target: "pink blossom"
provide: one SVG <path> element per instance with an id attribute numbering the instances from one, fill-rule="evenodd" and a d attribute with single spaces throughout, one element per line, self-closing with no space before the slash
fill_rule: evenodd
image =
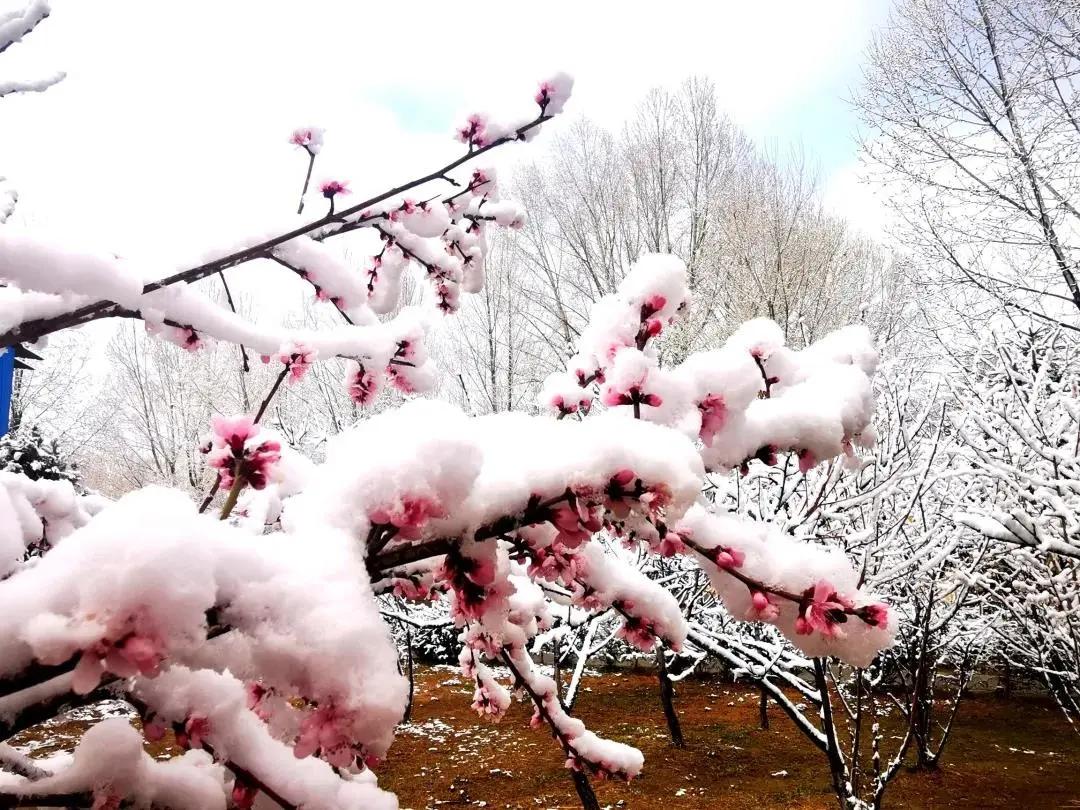
<path id="1" fill-rule="evenodd" d="M 231 793 L 233 805 L 240 810 L 251 810 L 259 790 L 255 787 L 242 781 L 237 777 L 234 783 Z"/>
<path id="2" fill-rule="evenodd" d="M 266 698 L 272 694 L 272 690 L 257 681 L 253 681 L 246 684 L 246 691 L 247 695 L 246 702 L 247 708 L 259 717 L 265 721 L 269 719 L 270 715 L 269 708 L 266 703 Z"/>
<path id="3" fill-rule="evenodd" d="M 317 351 L 301 343 L 287 343 L 282 349 L 278 356 L 279 361 L 289 366 L 289 383 L 299 382 L 305 375 L 317 356 Z"/>
<path id="4" fill-rule="evenodd" d="M 637 403 L 659 408 L 663 401 L 659 395 L 651 393 L 643 394 L 639 386 L 635 385 L 623 392 L 611 386 L 605 388 L 602 394 L 602 400 L 604 404 L 609 406 L 630 405 Z"/>
<path id="5" fill-rule="evenodd" d="M 415 539 L 419 538 L 426 523 L 431 519 L 445 516 L 445 511 L 435 499 L 409 495 L 401 497 L 400 504 L 374 509 L 369 516 L 372 523 L 396 527 L 398 536 L 407 539 Z"/>
<path id="6" fill-rule="evenodd" d="M 598 510 L 591 509 L 579 499 L 577 508 L 573 508 L 568 504 L 560 504 L 552 508 L 548 519 L 558 530 L 556 541 L 568 549 L 576 548 L 589 539 L 602 528 L 602 519 Z"/>
<path id="7" fill-rule="evenodd" d="M 723 395 L 709 394 L 697 405 L 701 415 L 701 425 L 699 436 L 706 447 L 711 447 L 716 434 L 722 430 L 727 420 L 727 407 Z"/>
<path id="8" fill-rule="evenodd" d="M 668 531 L 657 545 L 656 550 L 662 557 L 669 558 L 687 552 L 687 547 L 678 533 L 672 531 Z"/>
<path id="9" fill-rule="evenodd" d="M 742 566 L 745 560 L 745 554 L 741 551 L 728 546 L 717 546 L 710 551 L 711 560 L 720 568 L 727 569 L 737 568 Z"/>
<path id="10" fill-rule="evenodd" d="M 351 716 L 337 709 L 332 704 L 319 707 L 305 717 L 301 724 L 299 733 L 294 744 L 294 757 L 301 758 L 317 754 L 331 764 L 341 768 L 349 767 L 356 762 L 357 751 L 348 733 L 352 724 Z"/>
<path id="11" fill-rule="evenodd" d="M 889 609 L 887 605 L 883 603 L 874 603 L 860 608 L 857 613 L 862 620 L 870 626 L 879 627 L 885 627 L 888 623 L 888 615 Z"/>
<path id="12" fill-rule="evenodd" d="M 573 604 L 587 611 L 597 611 L 604 607 L 604 603 L 599 597 L 598 592 L 591 586 L 579 583 L 576 587 L 572 599 Z"/>
<path id="13" fill-rule="evenodd" d="M 452 615 L 469 620 L 479 619 L 482 614 L 488 599 L 497 589 L 489 587 L 494 580 L 494 569 L 490 562 L 466 556 L 457 549 L 452 549 L 444 558 L 436 577 L 450 587 Z"/>
<path id="14" fill-rule="evenodd" d="M 379 393 L 379 378 L 372 373 L 367 371 L 362 364 L 358 364 L 356 369 L 350 376 L 347 387 L 350 398 L 359 406 L 365 406 L 371 404 Z"/>
<path id="15" fill-rule="evenodd" d="M 493 185 L 494 181 L 483 169 L 475 169 L 470 182 L 470 187 L 472 191 L 478 193 L 483 190 L 489 192 L 493 189 L 484 189 L 485 186 Z"/>
<path id="16" fill-rule="evenodd" d="M 193 327 L 183 327 L 178 329 L 181 346 L 187 351 L 191 352 L 195 352 L 203 348 L 204 344 L 198 332 Z"/>
<path id="17" fill-rule="evenodd" d="M 799 615 L 796 621 L 796 632 L 805 635 L 817 630 L 827 637 L 834 637 L 839 634 L 838 625 L 847 622 L 847 612 L 853 609 L 853 604 L 848 600 L 838 595 L 832 585 L 822 580 L 803 593 L 799 608 Z"/>
<path id="18" fill-rule="evenodd" d="M 603 383 L 605 378 L 602 370 L 598 369 L 588 372 L 584 369 L 575 369 L 575 375 L 579 386 L 584 387 L 593 382 Z"/>
<path id="19" fill-rule="evenodd" d="M 645 320 L 664 309 L 667 304 L 667 298 L 660 294 L 654 294 L 647 299 L 642 305 L 641 312 L 641 319 Z"/>
<path id="20" fill-rule="evenodd" d="M 496 701 L 492 700 L 486 688 L 480 685 L 478 685 L 474 693 L 474 699 L 470 707 L 482 716 L 489 716 L 495 719 L 500 719 L 503 713 L 502 709 Z"/>
<path id="21" fill-rule="evenodd" d="M 121 795 L 111 790 L 94 791 L 94 800 L 90 810 L 119 810 L 122 799 Z"/>
<path id="22" fill-rule="evenodd" d="M 466 572 L 466 576 L 475 584 L 481 586 L 485 586 L 490 585 L 494 582 L 496 574 L 496 569 L 494 560 L 486 557 L 480 558 L 471 558 L 472 564 Z"/>
<path id="23" fill-rule="evenodd" d="M 328 199 L 332 199 L 338 195 L 346 195 L 350 193 L 346 181 L 328 180 L 321 183 L 320 190 L 323 196 Z"/>
<path id="24" fill-rule="evenodd" d="M 152 742 L 157 742 L 164 738 L 166 730 L 166 722 L 157 716 L 150 716 L 144 720 L 142 728 L 145 739 Z"/>
<path id="25" fill-rule="evenodd" d="M 393 593 L 400 598 L 413 601 L 426 601 L 431 599 L 433 592 L 430 584 L 427 584 L 412 577 L 402 577 L 393 579 Z"/>
<path id="26" fill-rule="evenodd" d="M 644 493 L 640 495 L 638 499 L 646 508 L 650 514 L 656 516 L 671 502 L 672 496 L 670 488 L 665 483 L 661 482 L 646 488 Z"/>
<path id="27" fill-rule="evenodd" d="M 579 412 L 588 413 L 591 405 L 592 397 L 583 393 L 579 399 L 568 402 L 561 393 L 553 395 L 549 401 L 549 407 L 556 411 L 562 415 L 566 415 Z"/>
<path id="28" fill-rule="evenodd" d="M 409 377 L 404 367 L 389 365 L 386 370 L 387 376 L 393 386 L 403 393 L 408 394 L 418 393 L 414 383 Z"/>
<path id="29" fill-rule="evenodd" d="M 648 621 L 634 616 L 628 616 L 618 632 L 618 636 L 632 646 L 646 652 L 652 651 L 656 642 L 656 635 L 652 626 Z"/>
<path id="30" fill-rule="evenodd" d="M 231 488 L 237 475 L 256 490 L 264 489 L 280 459 L 281 445 L 275 440 L 270 438 L 257 443 L 259 427 L 249 415 L 226 417 L 214 415 L 211 420 L 212 433 L 209 445 L 200 449 L 208 455 L 207 464 L 218 470 L 223 488 Z"/>
<path id="31" fill-rule="evenodd" d="M 311 153 L 316 153 L 320 150 L 323 140 L 323 130 L 315 127 L 303 127 L 294 130 L 290 137 L 289 141 L 294 145 L 305 149 Z"/>
<path id="32" fill-rule="evenodd" d="M 476 114 L 472 114 L 467 119 L 465 124 L 457 130 L 457 139 L 461 142 L 473 147 L 482 147 L 486 145 L 487 141 L 485 133 L 487 124 L 483 116 Z"/>
<path id="33" fill-rule="evenodd" d="M 579 567 L 579 559 L 575 554 L 560 543 L 554 543 L 550 546 L 537 548 L 532 551 L 528 571 L 530 577 L 553 581 L 568 573 L 571 577 L 575 576 Z"/>
<path id="34" fill-rule="evenodd" d="M 818 462 L 818 460 L 814 454 L 808 450 L 798 450 L 797 454 L 799 461 L 799 469 L 801 473 L 808 473 Z"/>
<path id="35" fill-rule="evenodd" d="M 252 417 L 245 415 L 239 415 L 228 417 L 214 414 L 211 418 L 211 426 L 215 440 L 218 440 L 235 453 L 241 452 L 247 440 L 258 432 Z"/>
<path id="36" fill-rule="evenodd" d="M 751 600 L 754 611 L 758 614 L 758 618 L 764 621 L 772 621 L 778 616 L 779 610 L 777 605 L 770 595 L 763 591 L 759 590 L 752 590 L 751 595 Z"/>
<path id="37" fill-rule="evenodd" d="M 101 640 L 83 651 L 73 673 L 72 689 L 78 694 L 87 694 L 95 689 L 106 671 L 125 679 L 138 674 L 154 678 L 159 672 L 161 664 L 165 657 L 165 646 L 161 639 L 153 635 L 143 633 L 129 632 L 116 642 Z"/>
<path id="38" fill-rule="evenodd" d="M 210 722 L 205 716 L 193 715 L 186 720 L 183 731 L 179 732 L 175 735 L 177 743 L 181 748 L 190 749 L 202 748 L 204 741 L 210 733 L 211 729 Z"/>

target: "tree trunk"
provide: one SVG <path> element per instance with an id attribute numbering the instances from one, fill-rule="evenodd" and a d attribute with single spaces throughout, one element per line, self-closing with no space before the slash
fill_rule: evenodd
<path id="1" fill-rule="evenodd" d="M 673 684 L 668 674 L 663 647 L 658 644 L 656 648 L 656 654 L 657 669 L 660 687 L 660 696 L 661 702 L 671 738 L 674 745 L 680 748 L 684 747 L 685 743 L 678 717 L 674 704 L 674 689 Z"/>
<path id="2" fill-rule="evenodd" d="M 759 687 L 760 691 L 759 714 L 760 728 L 765 730 L 769 729 L 769 718 L 767 710 L 768 704 L 768 697 L 767 693 L 763 687 Z"/>
<path id="3" fill-rule="evenodd" d="M 411 630 L 406 627 L 407 655 L 407 673 L 409 685 L 408 699 L 404 717 L 404 722 L 411 722 L 411 714 L 413 706 L 415 684 L 414 671 L 414 664 L 413 649 L 411 639 Z"/>
<path id="4" fill-rule="evenodd" d="M 555 685 L 555 694 L 561 706 L 565 709 L 562 696 L 560 656 L 561 644 L 557 636 L 552 639 L 553 655 L 553 678 Z"/>
<path id="5" fill-rule="evenodd" d="M 851 798 L 846 781 L 846 774 L 832 713 L 831 699 L 829 692 L 825 659 L 813 658 L 817 686 L 821 700 L 821 720 L 822 730 L 826 737 L 827 746 L 826 753 L 830 769 L 833 789 L 842 810 L 846 810 L 849 805 L 848 799 Z"/>
<path id="6" fill-rule="evenodd" d="M 571 770 L 570 772 L 577 792 L 582 804 L 583 810 L 601 810 L 596 796 L 585 774 L 579 771 Z"/>

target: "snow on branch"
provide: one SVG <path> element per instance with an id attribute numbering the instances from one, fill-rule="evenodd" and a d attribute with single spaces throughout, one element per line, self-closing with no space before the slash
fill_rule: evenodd
<path id="1" fill-rule="evenodd" d="M 28 34 L 36 28 L 51 13 L 51 7 L 48 0 L 32 0 L 23 9 L 10 11 L 0 15 L 0 53 L 5 52 L 10 46 L 19 42 Z"/>
<path id="2" fill-rule="evenodd" d="M 330 210 L 318 219 L 258 233 L 207 253 L 202 262 L 161 279 L 141 283 L 141 297 L 178 284 L 188 284 L 258 258 L 275 259 L 275 249 L 301 237 L 323 239 L 363 227 L 376 227 L 387 244 L 368 269 L 368 296 L 381 301 L 397 300 L 395 293 L 377 291 L 385 283 L 395 287 L 394 271 L 379 273 L 384 257 L 399 263 L 403 257 L 421 266 L 435 288 L 440 310 L 455 311 L 460 286 L 475 292 L 482 287 L 482 258 L 486 243 L 483 234 L 489 222 L 513 226 L 521 216 L 500 211 L 491 220 L 478 216 L 465 220 L 465 214 L 479 214 L 485 204 L 499 202 L 493 174 L 489 169 L 476 169 L 467 183 L 453 178 L 451 173 L 491 150 L 512 142 L 529 140 L 541 126 L 560 111 L 573 82 L 565 75 L 546 83 L 550 89 L 537 93 L 538 114 L 498 127 L 498 136 L 470 146 L 466 153 L 435 170 L 345 208 Z M 9 233 L 0 234 L 1 278 L 27 291 L 76 293 L 89 284 L 99 299 L 64 314 L 24 321 L 0 335 L 0 344 L 34 341 L 50 332 L 141 309 L 140 295 L 132 298 L 131 279 L 118 265 L 94 264 L 92 274 L 84 258 L 50 256 L 60 264 L 52 278 L 41 278 L 34 268 L 48 247 L 16 240 L 8 244 Z M 434 182 L 444 182 L 460 190 L 441 200 L 415 201 L 405 196 L 409 191 Z M 324 293 L 329 299 L 340 298 L 345 309 L 362 304 L 331 288 Z"/>
<path id="3" fill-rule="evenodd" d="M 32 92 L 42 92 L 57 84 L 66 77 L 66 73 L 59 71 L 48 76 L 37 79 L 14 80 L 0 81 L 0 97 L 21 93 Z"/>

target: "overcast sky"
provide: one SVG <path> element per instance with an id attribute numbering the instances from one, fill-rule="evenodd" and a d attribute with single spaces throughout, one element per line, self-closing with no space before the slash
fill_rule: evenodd
<path id="1" fill-rule="evenodd" d="M 888 0 L 789 0 L 693 3 L 502 3 L 493 10 L 446 1 L 373 4 L 330 0 L 183 0 L 53 0 L 53 15 L 21 44 L 0 55 L 0 76 L 28 77 L 65 69 L 68 79 L 44 94 L 0 100 L 0 170 L 21 190 L 21 219 L 119 253 L 165 250 L 189 232 L 231 228 L 255 214 L 291 206 L 304 168 L 303 157 L 285 143 L 292 126 L 309 122 L 328 127 L 328 143 L 320 171 L 347 177 L 359 193 L 401 179 L 458 151 L 448 134 L 463 112 L 478 109 L 510 115 L 528 114 L 536 80 L 556 70 L 570 71 L 578 82 L 568 112 L 618 127 L 649 87 L 676 84 L 692 73 L 708 75 L 716 82 L 724 109 L 755 138 L 802 143 L 821 163 L 832 201 L 856 214 L 865 208 L 852 181 L 857 150 L 851 136 L 856 122 L 843 100 L 857 81 L 860 55 L 875 24 L 886 17 Z M 19 4 L 0 0 L 0 9 Z"/>

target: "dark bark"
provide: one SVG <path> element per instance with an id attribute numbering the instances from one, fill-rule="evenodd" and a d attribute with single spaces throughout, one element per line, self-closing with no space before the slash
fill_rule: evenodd
<path id="1" fill-rule="evenodd" d="M 660 699 L 670 735 L 674 745 L 680 748 L 685 747 L 685 742 L 676 710 L 674 704 L 674 686 L 669 676 L 663 647 L 659 645 L 656 648 L 656 660 L 660 691 Z"/>
<path id="2" fill-rule="evenodd" d="M 413 649 L 411 635 L 411 629 L 406 626 L 407 666 L 407 673 L 409 684 L 408 700 L 404 716 L 404 722 L 410 722 L 414 699 L 415 686 L 414 663 Z"/>
<path id="3" fill-rule="evenodd" d="M 583 810 L 601 810 L 596 796 L 585 774 L 579 771 L 571 770 L 571 774 L 574 785 L 582 804 Z"/>

